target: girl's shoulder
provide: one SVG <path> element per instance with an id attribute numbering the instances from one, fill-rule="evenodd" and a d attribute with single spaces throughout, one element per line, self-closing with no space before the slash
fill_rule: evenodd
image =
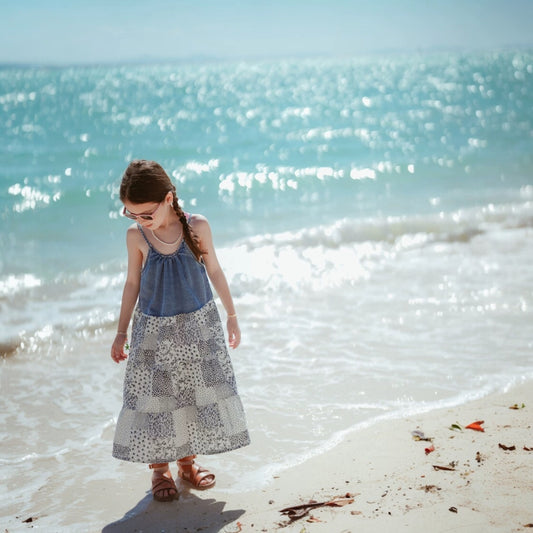
<path id="1" fill-rule="evenodd" d="M 126 237 L 126 242 L 129 255 L 133 257 L 137 257 L 139 253 L 143 260 L 143 264 L 146 259 L 148 255 L 149 251 L 149 247 L 148 240 L 142 232 L 136 222 L 128 227 Z"/>
<path id="2" fill-rule="evenodd" d="M 200 214 L 188 214 L 188 220 L 189 224 L 194 231 L 200 231 L 204 228 L 209 227 L 208 221 L 206 217 Z"/>
<path id="3" fill-rule="evenodd" d="M 212 239 L 211 230 L 209 223 L 206 217 L 202 215 L 198 214 L 193 214 L 189 216 L 189 224 L 192 230 L 199 238 L 204 244 L 204 246 L 208 246 Z"/>
<path id="4" fill-rule="evenodd" d="M 145 238 L 140 229 L 137 223 L 133 223 L 133 224 L 129 226 L 127 230 L 126 235 L 127 242 L 138 247 L 144 247 L 145 242 Z"/>
<path id="5" fill-rule="evenodd" d="M 137 223 L 132 223 L 127 229 L 127 233 L 126 231 L 127 238 L 138 237 L 142 237 L 141 232 Z"/>

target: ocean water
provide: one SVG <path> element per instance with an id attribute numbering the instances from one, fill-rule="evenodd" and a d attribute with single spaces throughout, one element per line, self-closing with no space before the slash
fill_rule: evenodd
<path id="1" fill-rule="evenodd" d="M 122 172 L 132 158 L 156 159 L 174 179 L 185 210 L 207 215 L 239 314 L 244 343 L 232 355 L 253 441 L 252 447 L 209 459 L 209 465 L 225 473 L 220 490 L 247 490 L 259 486 L 288 466 L 327 449 L 345 435 L 380 419 L 464 402 L 533 378 L 533 52 L 517 51 L 234 63 L 107 66 L 86 68 L 0 68 L 0 227 L 0 343 L 2 478 L 11 496 L 1 504 L 4 516 L 34 511 L 43 501 L 27 498 L 28 487 L 52 486 L 58 495 L 103 478 L 110 466 L 113 429 L 120 406 L 123 371 L 109 357 L 126 269 L 125 231 L 130 221 L 121 218 L 118 188 Z M 83 480 L 69 478 L 73 462 L 92 465 Z M 50 499 L 46 508 L 66 525 L 68 511 Z"/>

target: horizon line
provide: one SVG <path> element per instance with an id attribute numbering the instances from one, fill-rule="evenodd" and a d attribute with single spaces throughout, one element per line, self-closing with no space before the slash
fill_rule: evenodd
<path id="1" fill-rule="evenodd" d="M 103 67 L 139 65 L 156 65 L 180 63 L 187 64 L 247 62 L 254 61 L 272 61 L 302 59 L 351 59 L 389 55 L 395 56 L 409 54 L 417 55 L 452 52 L 457 53 L 495 53 L 505 51 L 533 51 L 533 44 L 517 44 L 515 45 L 502 45 L 491 48 L 454 45 L 448 46 L 436 46 L 399 49 L 384 49 L 368 50 L 361 52 L 336 54 L 332 53 L 316 52 L 285 54 L 255 54 L 247 56 L 220 56 L 205 54 L 192 54 L 187 56 L 165 57 L 151 56 L 110 60 L 78 60 L 74 61 L 54 60 L 44 60 L 32 61 L 28 60 L 14 61 L 8 61 L 0 60 L 0 68 L 42 68 Z"/>

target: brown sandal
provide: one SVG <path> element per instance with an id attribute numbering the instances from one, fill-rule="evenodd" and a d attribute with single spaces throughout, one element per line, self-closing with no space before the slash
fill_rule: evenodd
<path id="1" fill-rule="evenodd" d="M 178 498 L 179 497 L 177 488 L 172 476 L 168 477 L 166 474 L 170 474 L 170 471 L 163 472 L 155 470 L 154 473 L 156 476 L 152 478 L 152 493 L 154 500 L 161 502 L 168 502 Z M 168 463 L 160 463 L 158 464 L 150 464 L 149 469 L 158 469 L 168 465 Z M 159 494 L 166 491 L 166 495 L 161 495 Z M 171 492 L 173 489 L 174 493 Z"/>
<path id="2" fill-rule="evenodd" d="M 194 460 L 196 456 L 194 455 L 183 458 L 177 461 L 178 465 L 178 476 L 183 480 L 193 485 L 193 487 L 200 490 L 204 490 L 213 487 L 215 484 L 215 475 L 213 474 L 207 469 L 196 464 Z M 186 472 L 182 468 L 185 465 L 191 467 Z M 206 480 L 210 477 L 212 478 L 210 481 Z M 201 483 L 205 480 L 208 482 Z"/>

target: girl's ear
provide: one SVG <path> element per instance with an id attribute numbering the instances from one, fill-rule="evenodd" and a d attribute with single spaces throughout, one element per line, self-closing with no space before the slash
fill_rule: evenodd
<path id="1" fill-rule="evenodd" d="M 165 202 L 170 204 L 171 206 L 173 203 L 173 192 L 171 191 L 169 191 L 166 196 L 165 198 Z"/>

